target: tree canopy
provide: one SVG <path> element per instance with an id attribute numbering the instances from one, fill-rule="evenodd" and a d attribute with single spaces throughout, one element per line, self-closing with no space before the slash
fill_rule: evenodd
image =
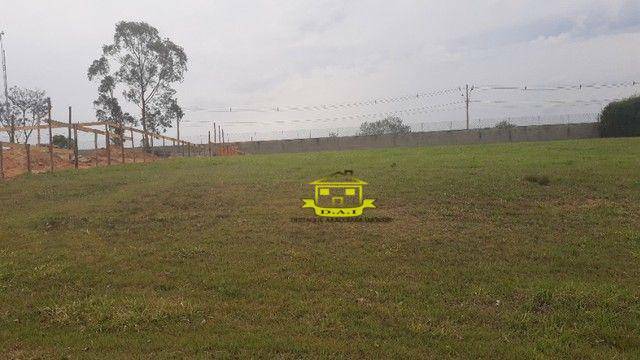
<path id="1" fill-rule="evenodd" d="M 1 125 L 5 128 L 9 138 L 9 143 L 14 143 L 16 140 L 16 134 L 15 127 L 18 126 L 17 121 L 19 114 L 18 110 L 7 101 L 2 101 L 0 104 L 0 121 Z"/>
<path id="2" fill-rule="evenodd" d="M 23 130 L 16 132 L 15 128 L 38 125 L 46 117 L 47 113 L 46 93 L 42 90 L 25 88 L 18 86 L 12 86 L 9 90 L 9 102 L 0 104 L 0 117 L 2 124 L 8 128 L 7 132 L 9 135 L 10 142 L 17 142 L 20 136 L 26 143 L 34 129 Z"/>
<path id="3" fill-rule="evenodd" d="M 402 119 L 395 116 L 391 116 L 379 121 L 371 122 L 365 122 L 360 126 L 360 130 L 358 135 L 362 136 L 373 135 L 398 134 L 402 134 L 411 132 L 410 126 L 404 125 Z"/>
<path id="4" fill-rule="evenodd" d="M 117 85 L 123 86 L 122 97 L 135 105 L 140 109 L 140 122 L 145 132 L 163 132 L 167 127 L 171 127 L 171 121 L 179 114 L 176 110 L 178 104 L 175 98 L 176 90 L 171 86 L 182 81 L 187 68 L 187 57 L 183 49 L 167 38 L 162 38 L 156 28 L 144 22 L 121 21 L 116 25 L 113 43 L 103 46 L 103 55 L 93 62 L 87 71 L 89 79 L 100 78 L 99 94 L 94 104 L 96 108 L 96 116 L 100 119 L 113 121 L 119 124 L 136 122 L 133 116 L 122 111 L 115 92 Z M 145 134 L 144 143 L 148 147 L 148 140 Z"/>
<path id="5" fill-rule="evenodd" d="M 602 110 L 599 119 L 599 129 L 602 137 L 623 137 L 640 136 L 640 96 L 635 96 L 623 100 L 610 103 Z"/>

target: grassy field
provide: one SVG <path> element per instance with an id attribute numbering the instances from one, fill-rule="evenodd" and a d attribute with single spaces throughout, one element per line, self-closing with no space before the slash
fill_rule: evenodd
<path id="1" fill-rule="evenodd" d="M 539 143 L 421 148 L 325 153 L 181 159 L 23 177 L 0 185 L 0 348 L 4 357 L 159 357 L 368 358 L 392 357 L 573 358 L 640 358 L 640 138 Z M 311 209 L 301 209 L 302 198 L 311 196 L 310 181 L 342 169 L 354 169 L 355 175 L 371 183 L 364 192 L 379 206 L 366 212 L 367 217 L 392 217 L 390 223 L 293 223 L 291 217 L 313 217 Z M 535 179 L 547 176 L 550 184 L 541 186 Z"/>

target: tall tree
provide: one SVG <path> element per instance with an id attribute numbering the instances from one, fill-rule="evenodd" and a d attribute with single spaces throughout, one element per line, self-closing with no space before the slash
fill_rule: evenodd
<path id="1" fill-rule="evenodd" d="M 96 116 L 98 120 L 111 122 L 120 126 L 114 130 L 118 136 L 111 138 L 112 142 L 119 145 L 124 139 L 124 131 L 123 126 L 128 125 L 135 125 L 136 121 L 134 117 L 128 113 L 123 111 L 115 94 L 116 86 L 116 80 L 113 76 L 109 74 L 109 65 L 108 61 L 104 56 L 93 62 L 88 71 L 88 77 L 90 81 L 100 77 L 100 84 L 98 88 L 98 98 L 93 102 L 96 112 Z"/>
<path id="2" fill-rule="evenodd" d="M 138 106 L 140 110 L 140 121 L 145 132 L 149 130 L 159 131 L 171 125 L 166 116 L 159 116 L 167 113 L 176 91 L 171 87 L 176 83 L 181 82 L 187 69 L 187 57 L 182 47 L 177 45 L 167 38 L 161 38 L 157 29 L 144 22 L 137 22 L 121 21 L 116 26 L 113 43 L 103 47 L 103 55 L 90 66 L 89 75 L 113 76 L 114 83 L 122 84 L 125 88 L 123 92 L 124 98 Z M 117 69 L 110 75 L 109 66 L 110 62 L 117 63 Z M 144 146 L 148 148 L 149 141 L 145 133 Z M 106 66 L 93 66 L 97 63 L 106 63 Z M 106 68 L 106 72 L 99 73 L 98 68 L 101 71 Z"/>

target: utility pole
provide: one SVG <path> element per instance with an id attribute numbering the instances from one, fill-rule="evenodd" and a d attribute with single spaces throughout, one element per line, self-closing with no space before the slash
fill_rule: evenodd
<path id="1" fill-rule="evenodd" d="M 4 86 L 4 91 L 5 101 L 4 105 L 8 113 L 9 107 L 8 84 L 7 76 L 6 59 L 6 51 L 5 53 L 3 38 L 5 35 L 4 31 L 0 31 L 0 51 L 2 59 L 2 66 Z M 15 121 L 13 118 L 11 121 L 11 130 L 9 136 L 12 143 L 15 141 Z"/>
<path id="2" fill-rule="evenodd" d="M 466 102 L 465 100 L 466 106 L 466 129 L 469 130 L 469 106 L 470 102 L 469 95 L 469 86 L 470 85 L 466 84 Z"/>
<path id="3" fill-rule="evenodd" d="M 465 89 L 465 93 L 463 96 L 465 97 L 466 113 L 466 129 L 469 130 L 470 126 L 470 117 L 469 113 L 470 103 L 470 92 L 474 90 L 475 87 L 473 86 L 470 87 L 467 83 Z"/>
<path id="4" fill-rule="evenodd" d="M 8 86 L 7 78 L 6 57 L 6 51 L 5 53 L 3 38 L 5 34 L 3 30 L 1 33 L 0 31 L 0 48 L 2 59 L 2 66 L 3 76 L 4 86 L 5 104 L 8 108 L 9 105 Z"/>

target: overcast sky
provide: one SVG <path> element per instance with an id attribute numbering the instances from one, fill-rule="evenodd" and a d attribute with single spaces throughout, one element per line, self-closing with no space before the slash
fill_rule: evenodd
<path id="1" fill-rule="evenodd" d="M 187 110 L 184 134 L 196 141 L 208 130 L 212 121 L 224 124 L 229 134 L 252 133 L 357 126 L 364 120 L 360 118 L 333 120 L 347 115 L 370 114 L 443 104 L 463 99 L 459 92 L 386 104 L 315 111 L 277 112 L 239 112 L 223 113 L 209 111 L 229 107 L 266 108 L 343 103 L 413 94 L 472 85 L 536 85 L 621 82 L 640 79 L 640 1 L 629 0 L 546 1 L 542 0 L 374 1 L 201 1 L 189 0 L 166 2 L 154 0 L 102 1 L 58 1 L 3 0 L 0 5 L 0 28 L 5 31 L 9 84 L 45 89 L 52 98 L 55 118 L 65 120 L 67 105 L 74 107 L 74 121 L 94 120 L 93 102 L 98 84 L 88 82 L 86 75 L 87 66 L 99 56 L 101 47 L 112 39 L 115 23 L 121 20 L 147 21 L 184 48 L 189 58 L 189 70 L 178 90 L 179 101 Z M 599 111 L 601 104 L 527 106 L 526 101 L 537 102 L 543 95 L 478 91 L 472 93 L 475 100 L 515 100 L 508 106 L 486 103 L 472 103 L 471 118 L 591 112 Z M 567 99 L 604 99 L 630 95 L 637 87 L 592 91 L 555 92 L 544 95 L 546 100 Z M 399 115 L 408 123 L 463 120 L 464 112 L 451 105 L 438 112 Z"/>

